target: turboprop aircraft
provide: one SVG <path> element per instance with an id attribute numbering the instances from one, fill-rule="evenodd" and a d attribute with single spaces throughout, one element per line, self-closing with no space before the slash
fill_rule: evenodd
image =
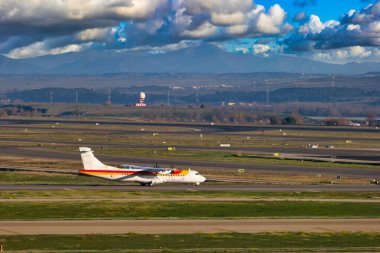
<path id="1" fill-rule="evenodd" d="M 194 184 L 197 186 L 207 179 L 201 175 L 196 171 L 190 169 L 186 170 L 163 168 L 144 167 L 140 166 L 125 164 L 119 168 L 106 165 L 101 162 L 95 157 L 91 148 L 85 147 L 79 147 L 84 168 L 78 172 L 82 174 L 118 181 L 126 181 L 139 183 L 144 186 L 146 185 L 153 186 L 153 185 L 167 182 L 176 183 L 189 183 Z"/>

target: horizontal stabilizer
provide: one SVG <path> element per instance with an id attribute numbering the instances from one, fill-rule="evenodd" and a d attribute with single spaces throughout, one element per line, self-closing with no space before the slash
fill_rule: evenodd
<path id="1" fill-rule="evenodd" d="M 91 148 L 85 147 L 79 147 L 80 152 L 92 152 Z"/>

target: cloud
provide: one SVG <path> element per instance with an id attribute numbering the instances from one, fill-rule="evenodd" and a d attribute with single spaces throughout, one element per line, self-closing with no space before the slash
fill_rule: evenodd
<path id="1" fill-rule="evenodd" d="M 221 0 L 206 0 L 208 1 L 200 0 L 185 0 L 180 4 L 182 8 L 186 9 L 186 13 L 191 16 L 196 16 L 205 13 L 209 13 L 211 24 L 219 26 L 236 25 L 244 23 L 245 19 L 250 11 L 255 8 L 253 2 L 249 0 L 224 0 L 221 4 Z"/>
<path id="2" fill-rule="evenodd" d="M 363 47 L 373 46 L 375 47 L 380 46 L 380 1 L 377 2 L 366 7 L 361 10 L 350 10 L 338 20 L 332 20 L 325 22 L 321 22 L 320 18 L 315 15 L 311 15 L 309 21 L 298 29 L 295 33 L 291 34 L 283 40 L 287 51 L 304 51 L 327 50 L 358 46 Z"/>
<path id="3" fill-rule="evenodd" d="M 371 55 L 371 51 L 367 51 L 364 47 L 357 46 L 353 46 L 355 47 L 350 47 L 349 50 L 349 55 L 353 57 L 367 57 Z"/>
<path id="4" fill-rule="evenodd" d="M 53 55 L 71 52 L 77 52 L 81 51 L 84 47 L 84 45 L 80 45 L 72 44 L 61 47 L 51 48 L 46 44 L 42 42 L 36 42 L 36 43 L 23 47 L 12 50 L 8 53 L 8 56 L 12 58 L 16 58 L 35 57 L 45 55 L 48 53 Z"/>
<path id="5" fill-rule="evenodd" d="M 254 55 L 269 56 L 269 51 L 271 51 L 271 47 L 267 45 L 261 44 L 255 44 L 252 46 L 253 52 Z"/>
<path id="6" fill-rule="evenodd" d="M 112 37 L 111 35 L 115 33 L 115 29 L 111 28 L 90 28 L 92 29 L 87 29 L 79 32 L 76 34 L 76 38 L 81 41 L 99 41 L 97 42 L 109 41 Z"/>
<path id="7" fill-rule="evenodd" d="M 324 30 L 326 26 L 321 22 L 319 17 L 315 15 L 311 15 L 308 23 L 307 23 L 299 28 L 299 33 L 306 34 L 310 33 L 313 34 L 317 34 Z"/>
<path id="8" fill-rule="evenodd" d="M 217 27 L 207 21 L 203 23 L 195 29 L 193 30 L 188 30 L 184 31 L 181 35 L 184 37 L 196 39 L 198 39 L 210 37 L 216 35 L 217 31 Z"/>
<path id="9" fill-rule="evenodd" d="M 312 57 L 314 60 L 330 62 L 339 63 L 343 63 L 355 61 L 359 62 L 366 61 L 374 61 L 380 55 L 380 51 L 378 48 L 364 47 L 358 46 L 348 47 L 348 48 L 332 50 L 324 52 L 317 52 L 312 55 Z"/>
<path id="10" fill-rule="evenodd" d="M 306 20 L 307 18 L 306 12 L 302 11 L 304 12 L 300 12 L 295 15 L 292 20 L 295 22 L 301 22 Z"/>
<path id="11" fill-rule="evenodd" d="M 282 31 L 280 26 L 284 21 L 286 14 L 286 12 L 277 4 L 276 4 L 269 9 L 269 13 L 260 13 L 257 20 L 257 28 L 260 32 L 268 34 L 278 34 Z"/>
<path id="12" fill-rule="evenodd" d="M 96 0 L 74 1 L 76 0 L 34 0 L 22 1 L 0 0 L 0 32 L 1 36 L 0 49 L 0 53 L 10 56 L 28 57 L 45 53 L 53 53 L 61 51 L 53 51 L 57 48 L 71 48 L 73 52 L 75 48 L 88 48 L 82 45 L 90 42 L 107 43 L 111 43 L 113 34 L 112 29 L 124 20 L 148 20 L 168 6 L 168 0 L 112 0 L 108 1 Z M 52 44 L 53 41 L 62 41 L 63 37 L 66 42 L 58 46 Z"/>
<path id="13" fill-rule="evenodd" d="M 288 23 L 289 18 L 287 12 L 278 3 L 268 8 L 249 0 L 100 0 L 34 0 L 22 1 L 0 0 L 0 53 L 15 58 L 21 58 L 49 54 L 55 54 L 88 50 L 150 50 L 157 52 L 173 50 L 206 42 L 235 45 L 235 48 L 245 48 L 255 54 L 267 54 L 278 49 L 285 53 L 304 52 L 320 53 L 320 57 L 335 59 L 368 58 L 363 56 L 372 51 L 367 48 L 380 46 L 380 0 L 374 1 L 361 10 L 350 10 L 338 19 L 325 21 L 315 14 L 308 16 L 304 10 L 298 13 L 292 18 L 296 25 Z M 318 4 L 316 0 L 294 0 L 294 5 L 301 7 Z M 240 40 L 252 40 L 245 45 L 255 44 L 255 47 L 238 45 Z M 271 43 L 258 42 L 263 39 L 270 39 Z M 329 56 L 326 51 L 332 50 Z"/>
<path id="14" fill-rule="evenodd" d="M 235 48 L 236 53 L 237 52 L 240 52 L 244 54 L 247 54 L 251 51 L 247 48 L 243 47 L 237 47 L 239 48 Z"/>
<path id="15" fill-rule="evenodd" d="M 70 0 L 38 0 L 18 1 L 2 0 L 0 3 L 0 11 L 2 18 L 2 23 L 6 22 L 9 23 L 15 22 L 15 23 L 28 21 L 35 25 L 42 25 L 49 26 L 57 24 L 62 20 L 70 20 L 70 21 L 103 19 L 108 20 L 145 19 L 151 16 L 163 5 L 168 1 L 164 0 L 111 0 L 107 1 L 95 0 L 86 0 L 82 1 Z"/>
<path id="16" fill-rule="evenodd" d="M 190 47 L 196 47 L 200 45 L 200 42 L 198 41 L 187 40 L 183 40 L 178 43 L 168 44 L 161 46 L 157 46 L 153 47 L 149 45 L 141 46 L 136 47 L 128 49 L 122 49 L 125 51 L 149 51 L 154 54 L 159 53 L 164 53 L 168 51 L 174 51 Z"/>
<path id="17" fill-rule="evenodd" d="M 151 48 L 163 48 L 167 45 L 175 45 L 185 41 L 227 41 L 233 39 L 279 36 L 288 32 L 292 29 L 291 25 L 286 23 L 287 13 L 277 3 L 267 10 L 261 5 L 256 4 L 251 0 L 223 0 L 222 4 L 220 0 L 88 0 L 81 1 L 71 0 L 36 0 L 22 1 L 0 0 L 0 53 L 13 57 L 26 57 L 45 54 L 72 51 L 85 50 L 93 48 L 118 49 Z"/>
<path id="18" fill-rule="evenodd" d="M 262 5 L 254 5 L 251 0 L 224 0 L 222 5 L 220 0 L 211 0 L 207 1 L 199 0 L 182 0 L 177 3 L 175 16 L 173 24 L 175 27 L 170 31 L 178 31 L 178 37 L 184 36 L 187 38 L 192 37 L 198 39 L 217 39 L 215 40 L 245 37 L 253 37 L 280 34 L 285 31 L 286 25 L 285 23 L 286 13 L 277 3 L 267 11 Z"/>

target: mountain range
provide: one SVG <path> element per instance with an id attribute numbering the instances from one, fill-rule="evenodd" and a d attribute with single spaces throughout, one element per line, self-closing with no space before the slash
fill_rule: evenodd
<path id="1" fill-rule="evenodd" d="M 20 59 L 12 59 L 0 55 L 0 74 L 41 74 L 88 75 L 114 73 L 230 73 L 275 72 L 318 74 L 338 74 L 349 75 L 380 71 L 380 63 L 373 62 L 338 64 L 326 63 L 293 56 L 278 55 L 267 57 L 255 56 L 250 54 L 234 53 L 227 52 L 209 44 L 204 44 L 200 46 L 187 48 L 165 53 L 153 54 L 149 52 L 144 52 L 124 51 L 120 52 L 112 51 L 93 51 L 69 53 L 57 55 L 49 55 L 32 58 Z"/>

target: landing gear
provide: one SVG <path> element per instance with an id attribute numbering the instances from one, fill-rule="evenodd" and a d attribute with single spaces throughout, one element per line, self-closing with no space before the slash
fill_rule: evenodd
<path id="1" fill-rule="evenodd" d="M 148 182 L 150 183 L 140 183 L 141 186 L 147 186 L 151 187 L 155 184 L 152 182 Z"/>

